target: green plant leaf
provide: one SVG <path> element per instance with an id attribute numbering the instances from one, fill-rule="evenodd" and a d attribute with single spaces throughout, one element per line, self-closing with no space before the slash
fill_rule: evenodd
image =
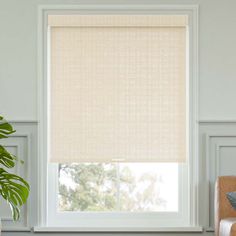
<path id="1" fill-rule="evenodd" d="M 10 206 L 12 213 L 12 214 L 14 221 L 18 220 L 20 216 L 20 211 L 19 207 L 15 205 L 15 204 L 10 201 L 8 201 L 8 203 Z"/>
<path id="2" fill-rule="evenodd" d="M 7 151 L 1 144 L 0 146 L 0 164 L 1 164 L 8 168 L 13 168 L 15 165 L 15 161 L 17 160 L 16 156 L 15 156 Z"/>
<path id="3" fill-rule="evenodd" d="M 11 208 L 13 217 L 14 220 L 18 220 L 20 215 L 20 212 L 19 207 L 23 205 L 26 201 L 29 195 L 30 188 L 28 183 L 22 178 L 21 177 L 14 174 L 12 174 L 6 171 L 2 168 L 0 168 L 0 193 L 5 200 L 7 201 Z"/>
<path id="4" fill-rule="evenodd" d="M 15 131 L 12 126 L 12 125 L 7 122 L 1 115 L 0 117 L 0 139 L 4 138 L 8 138 L 8 134 L 9 135 L 15 132 Z"/>

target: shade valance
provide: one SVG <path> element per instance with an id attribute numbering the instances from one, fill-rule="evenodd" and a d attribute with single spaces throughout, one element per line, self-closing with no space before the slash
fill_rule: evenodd
<path id="1" fill-rule="evenodd" d="M 48 25 L 52 27 L 140 27 L 186 27 L 188 24 L 188 17 L 184 15 L 50 15 L 48 18 Z"/>

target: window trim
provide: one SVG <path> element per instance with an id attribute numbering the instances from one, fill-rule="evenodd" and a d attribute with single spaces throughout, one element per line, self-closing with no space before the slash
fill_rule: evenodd
<path id="1" fill-rule="evenodd" d="M 146 228 L 142 228 L 142 230 L 138 230 L 137 228 L 126 228 L 122 227 L 122 229 L 120 228 L 108 228 L 110 227 L 102 228 L 87 228 L 69 227 L 71 228 L 65 227 L 42 227 L 38 226 L 33 228 L 33 231 L 37 233 L 37 232 L 46 233 L 60 232 L 61 233 L 66 232 L 66 233 L 70 232 L 74 233 L 78 232 L 79 233 L 83 232 L 88 233 L 99 233 L 97 232 L 102 233 L 102 232 L 107 233 L 112 232 L 133 233 L 138 232 L 136 233 L 146 232 L 153 233 L 155 232 L 162 233 L 160 232 L 177 233 L 181 232 L 186 233 L 198 233 L 203 232 L 203 228 L 201 226 L 183 227 L 158 227 Z"/>
<path id="2" fill-rule="evenodd" d="M 100 14 L 102 13 L 139 14 L 185 14 L 189 16 L 189 74 L 189 131 L 189 187 L 189 192 L 190 206 L 189 217 L 190 221 L 188 225 L 199 226 L 199 178 L 198 143 L 198 5 L 152 5 L 148 4 L 144 5 L 101 5 L 41 5 L 38 9 L 38 89 L 39 87 L 38 96 L 39 117 L 38 136 L 39 147 L 38 152 L 38 191 L 39 195 L 38 210 L 38 226 L 47 226 L 47 204 L 47 174 L 45 173 L 48 167 L 47 164 L 47 140 L 45 139 L 47 132 L 47 101 L 48 97 L 46 92 L 48 84 L 47 83 L 47 15 L 52 13 L 60 14 L 64 13 L 69 14 L 73 14 L 76 12 Z"/>

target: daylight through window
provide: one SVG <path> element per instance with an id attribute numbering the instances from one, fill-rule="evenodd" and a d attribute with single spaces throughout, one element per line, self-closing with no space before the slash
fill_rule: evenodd
<path id="1" fill-rule="evenodd" d="M 113 164 L 84 163 L 82 164 L 59 164 L 59 193 L 58 195 L 59 203 L 58 207 L 59 211 L 126 211 L 135 212 L 146 211 L 153 212 L 158 211 L 163 212 L 174 212 L 178 211 L 178 164 L 162 164 L 151 164 L 135 163 Z"/>

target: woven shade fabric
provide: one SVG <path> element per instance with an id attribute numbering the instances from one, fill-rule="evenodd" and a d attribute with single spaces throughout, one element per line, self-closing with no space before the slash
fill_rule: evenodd
<path id="1" fill-rule="evenodd" d="M 154 16 L 83 16 L 51 16 L 48 20 L 50 28 L 50 122 L 49 130 L 50 136 L 50 161 L 60 163 L 83 162 L 110 162 L 114 161 L 127 162 L 182 162 L 186 160 L 186 33 L 187 18 L 182 16 Z"/>

